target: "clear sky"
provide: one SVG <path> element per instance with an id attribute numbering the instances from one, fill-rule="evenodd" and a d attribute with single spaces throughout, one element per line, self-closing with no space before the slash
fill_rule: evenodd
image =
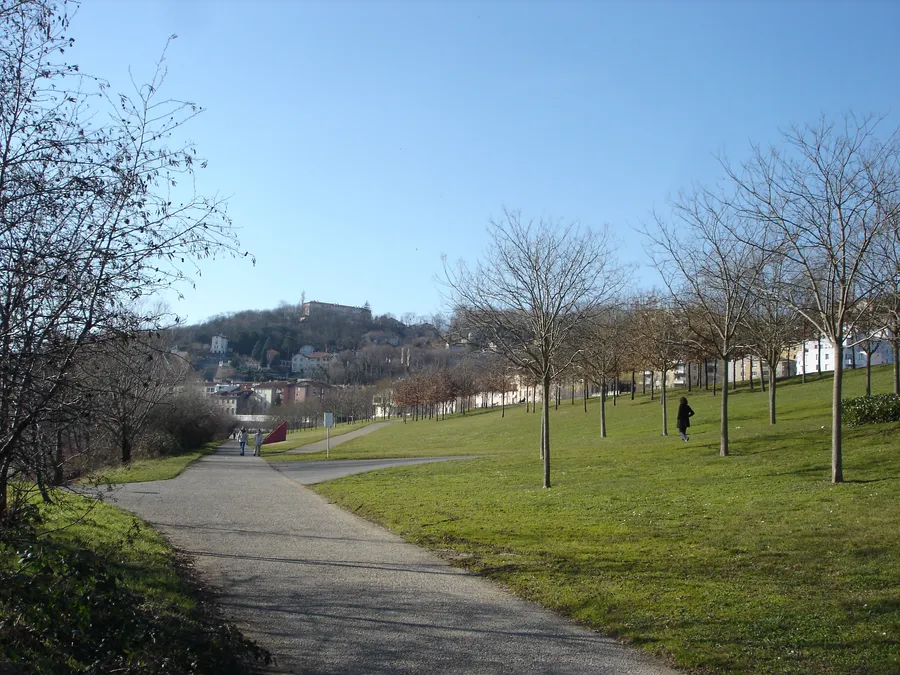
<path id="1" fill-rule="evenodd" d="M 359 305 L 369 301 L 374 313 L 429 315 L 442 307 L 434 277 L 441 271 L 441 255 L 473 261 L 488 243 L 484 226 L 506 206 L 530 216 L 577 220 L 591 227 L 607 223 L 620 239 L 622 261 L 641 261 L 643 247 L 634 229 L 681 188 L 719 177 L 718 153 L 740 161 L 752 142 L 777 142 L 780 127 L 853 112 L 886 114 L 885 130 L 900 125 L 900 2 L 892 1 L 553 2 L 393 1 L 84 0 L 69 33 L 77 40 L 70 61 L 124 89 L 129 66 L 137 79 L 149 77 L 170 33 L 179 35 L 168 51 L 168 95 L 193 100 L 208 110 L 187 129 L 210 166 L 197 179 L 202 191 L 226 195 L 243 246 L 256 255 L 256 268 L 243 259 L 204 263 L 196 289 L 184 288 L 185 300 L 170 299 L 173 310 L 195 323 L 217 313 L 272 307 L 305 299 Z M 655 274 L 645 267 L 638 274 L 637 285 L 654 286 Z"/>

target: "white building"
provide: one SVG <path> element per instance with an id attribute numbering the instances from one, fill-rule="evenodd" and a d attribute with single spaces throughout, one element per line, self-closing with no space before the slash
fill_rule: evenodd
<path id="1" fill-rule="evenodd" d="M 798 373 L 803 372 L 803 365 L 805 361 L 805 373 L 817 372 L 820 366 L 822 371 L 833 371 L 835 367 L 835 352 L 829 340 L 823 337 L 820 341 L 814 340 L 809 340 L 796 347 L 799 365 Z M 858 344 L 851 347 L 843 347 L 843 369 L 865 367 L 867 357 L 864 344 Z M 893 364 L 893 353 L 890 342 L 886 340 L 882 340 L 872 345 L 871 365 Z M 846 338 L 845 343 L 850 342 L 850 338 Z"/>
<path id="2" fill-rule="evenodd" d="M 211 354 L 226 354 L 228 350 L 228 342 L 227 338 L 221 335 L 214 335 L 212 339 L 210 351 Z"/>

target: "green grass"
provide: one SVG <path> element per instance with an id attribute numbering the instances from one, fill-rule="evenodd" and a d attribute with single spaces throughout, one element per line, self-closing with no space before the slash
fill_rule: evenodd
<path id="1" fill-rule="evenodd" d="M 591 401 L 586 415 L 579 400 L 551 411 L 552 490 L 540 489 L 539 414 L 526 414 L 522 406 L 486 414 L 394 425 L 341 446 L 340 458 L 446 455 L 489 455 L 472 461 L 420 465 L 360 474 L 317 486 L 318 492 L 515 591 L 600 631 L 616 635 L 691 671 L 723 673 L 895 673 L 900 671 L 900 452 L 897 441 L 900 422 L 844 431 L 844 484 L 830 485 L 830 377 L 779 384 L 778 425 L 768 425 L 766 394 L 740 389 L 730 397 L 731 457 L 718 457 L 719 397 L 705 391 L 670 393 L 669 436 L 662 437 L 660 404 L 642 396 L 607 406 L 609 438 L 599 438 L 599 401 Z M 681 441 L 674 427 L 675 400 L 685 393 L 695 411 L 688 444 Z M 846 373 L 845 397 L 864 394 L 863 371 Z M 890 368 L 877 368 L 873 391 L 889 391 Z"/>
<path id="2" fill-rule="evenodd" d="M 318 428 L 288 432 L 286 441 L 262 445 L 262 457 L 281 454 L 294 449 L 326 439 L 326 430 L 323 426 Z M 351 424 L 340 424 L 330 430 L 330 437 L 333 438 L 362 428 L 384 420 L 368 420 L 355 422 Z M 289 459 L 294 456 L 288 456 L 280 459 Z"/>
<path id="3" fill-rule="evenodd" d="M 105 673 L 248 673 L 253 662 L 266 660 L 267 654 L 246 639 L 216 611 L 212 601 L 195 582 L 186 564 L 148 525 L 119 509 L 87 498 L 56 491 L 56 504 L 35 506 L 41 517 L 16 529 L 8 525 L 0 532 L 0 668 L 6 663 L 23 667 L 9 672 L 60 674 L 92 672 Z"/>
<path id="4" fill-rule="evenodd" d="M 85 484 L 119 484 L 173 479 L 181 473 L 192 463 L 203 456 L 212 453 L 222 442 L 216 441 L 206 444 L 203 448 L 182 453 L 174 454 L 159 458 L 136 460 L 124 466 L 106 468 L 90 475 L 78 482 Z"/>

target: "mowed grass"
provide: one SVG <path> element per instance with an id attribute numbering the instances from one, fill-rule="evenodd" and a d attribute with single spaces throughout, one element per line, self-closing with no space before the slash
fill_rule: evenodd
<path id="1" fill-rule="evenodd" d="M 719 457 L 719 398 L 706 391 L 670 392 L 669 437 L 661 436 L 661 406 L 646 395 L 607 404 L 609 438 L 599 436 L 599 401 L 592 400 L 585 415 L 580 400 L 551 411 L 552 489 L 542 490 L 538 416 L 521 407 L 455 418 L 393 425 L 339 447 L 342 458 L 473 454 L 489 456 L 462 462 L 435 463 L 360 474 L 314 487 L 321 494 L 527 597 L 602 632 L 616 635 L 691 671 L 718 673 L 899 673 L 900 664 L 900 423 L 844 430 L 844 485 L 830 485 L 830 376 L 778 384 L 778 425 L 768 425 L 766 394 L 740 389 L 730 397 L 731 457 Z M 688 394 L 695 414 L 688 444 L 681 441 L 674 426 L 677 397 Z M 864 394 L 863 371 L 846 373 L 845 397 Z M 874 393 L 890 391 L 890 368 L 874 369 Z"/>
<path id="2" fill-rule="evenodd" d="M 323 426 L 312 429 L 308 429 L 289 432 L 285 441 L 262 445 L 262 457 L 280 454 L 300 447 L 326 439 L 326 430 Z M 330 437 L 333 438 L 362 428 L 383 420 L 357 421 L 350 424 L 340 424 L 330 430 Z M 249 445 L 252 445 L 252 433 Z"/>
<path id="3" fill-rule="evenodd" d="M 203 448 L 186 452 L 174 454 L 165 457 L 136 460 L 120 467 L 109 467 L 94 473 L 79 481 L 82 485 L 88 483 L 97 484 L 119 484 L 172 479 L 179 475 L 191 464 L 198 459 L 213 452 L 222 441 L 216 441 L 206 444 Z"/>

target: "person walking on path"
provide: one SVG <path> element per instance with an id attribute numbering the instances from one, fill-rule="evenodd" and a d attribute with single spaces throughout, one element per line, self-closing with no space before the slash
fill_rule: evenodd
<path id="1" fill-rule="evenodd" d="M 246 428 L 242 428 L 239 436 L 240 446 L 240 454 L 242 457 L 245 453 L 245 448 L 248 438 L 248 433 Z"/>
<path id="2" fill-rule="evenodd" d="M 694 415 L 694 412 L 688 404 L 686 397 L 681 397 L 677 415 L 677 427 L 683 441 L 687 442 L 689 438 L 687 435 L 687 429 L 690 425 L 690 417 Z"/>
<path id="3" fill-rule="evenodd" d="M 254 438 L 254 456 L 261 456 L 261 447 L 263 443 L 263 433 L 261 429 L 262 428 L 258 428 Z"/>

